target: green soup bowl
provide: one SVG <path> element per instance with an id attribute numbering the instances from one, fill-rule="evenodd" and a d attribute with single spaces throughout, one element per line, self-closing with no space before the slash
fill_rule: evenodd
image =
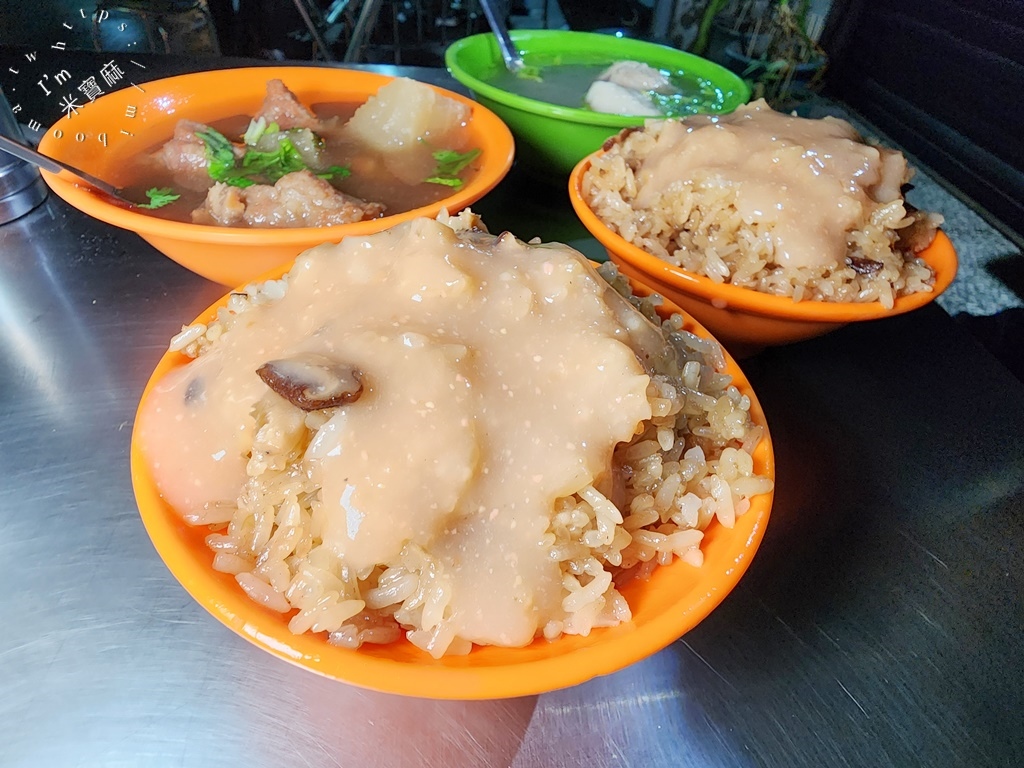
<path id="1" fill-rule="evenodd" d="M 583 107 L 586 87 L 578 95 L 578 108 L 539 100 L 505 90 L 494 82 L 503 72 L 505 66 L 494 34 L 486 33 L 466 37 L 450 45 L 445 54 L 446 66 L 453 77 L 467 88 L 476 100 L 498 115 L 510 128 L 515 138 L 517 158 L 527 170 L 556 184 L 564 183 L 574 166 L 584 157 L 600 148 L 604 141 L 624 128 L 643 124 L 649 117 L 601 113 Z M 694 112 L 729 113 L 750 98 L 750 88 L 738 75 L 706 59 L 662 45 L 635 39 L 605 34 L 554 30 L 519 30 L 511 32 L 512 39 L 528 67 L 540 69 L 562 65 L 606 65 L 618 60 L 632 60 L 703 82 L 705 97 Z"/>

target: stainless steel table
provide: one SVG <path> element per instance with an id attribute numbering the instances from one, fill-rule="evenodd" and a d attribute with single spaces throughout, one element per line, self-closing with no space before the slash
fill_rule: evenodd
<path id="1" fill-rule="evenodd" d="M 129 478 L 128 447 L 137 399 L 170 336 L 224 291 L 172 263 L 132 234 L 97 223 L 52 197 L 41 209 L 0 229 L 0 585 L 0 596 L 0 767 L 185 766 L 516 766 L 1017 766 L 1024 760 L 1024 386 L 937 307 L 844 330 L 815 341 L 765 351 L 743 363 L 769 418 L 777 452 L 778 492 L 764 544 L 742 583 L 706 621 L 663 652 L 617 674 L 557 693 L 506 702 L 436 703 L 375 694 L 317 677 L 253 648 L 209 616 L 179 586 L 156 555 L 137 515 Z M 515 174 L 479 206 L 493 229 L 571 241 L 595 255 L 596 245 L 576 223 L 559 190 L 540 192 Z"/>

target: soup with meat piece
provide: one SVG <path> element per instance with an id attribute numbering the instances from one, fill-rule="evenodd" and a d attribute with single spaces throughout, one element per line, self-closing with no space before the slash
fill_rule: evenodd
<path id="1" fill-rule="evenodd" d="M 285 227 L 334 226 L 399 213 L 437 202 L 472 178 L 479 150 L 468 145 L 469 107 L 413 80 L 398 79 L 383 87 L 365 103 L 316 103 L 307 107 L 279 80 L 269 81 L 266 98 L 255 115 L 234 115 L 206 124 L 184 119 L 177 123 L 172 138 L 141 157 L 124 185 L 127 196 L 155 216 L 173 220 L 228 227 Z"/>
<path id="2" fill-rule="evenodd" d="M 726 94 L 710 80 L 682 70 L 659 69 L 643 63 L 629 60 L 615 61 L 605 59 L 598 61 L 544 63 L 531 67 L 527 75 L 513 74 L 502 67 L 488 82 L 502 90 L 539 101 L 572 108 L 583 108 L 602 113 L 659 117 L 677 117 L 700 113 L 716 113 L 724 110 Z"/>

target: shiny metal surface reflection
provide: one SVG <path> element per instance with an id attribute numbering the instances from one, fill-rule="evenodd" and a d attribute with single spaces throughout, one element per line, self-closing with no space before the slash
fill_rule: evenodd
<path id="1" fill-rule="evenodd" d="M 40 204 L 47 196 L 47 189 L 35 167 L 17 156 L 21 147 L 26 145 L 13 109 L 1 87 L 0 90 L 0 224 L 12 221 L 24 215 Z M 8 149 L 15 152 L 4 151 L 4 142 Z"/>

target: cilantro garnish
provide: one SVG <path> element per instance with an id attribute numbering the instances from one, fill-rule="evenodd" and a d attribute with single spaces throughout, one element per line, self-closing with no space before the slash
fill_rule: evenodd
<path id="1" fill-rule="evenodd" d="M 150 202 L 137 205 L 140 208 L 150 210 L 160 208 L 169 204 L 179 199 L 180 195 L 174 193 L 171 188 L 151 188 L 145 192 Z"/>
<path id="2" fill-rule="evenodd" d="M 439 184 L 455 188 L 461 187 L 464 181 L 457 175 L 462 171 L 482 153 L 478 147 L 462 154 L 452 149 L 443 149 L 432 152 L 432 156 L 437 164 L 432 175 L 424 180 L 425 182 Z"/>
<path id="3" fill-rule="evenodd" d="M 351 175 L 350 168 L 336 165 L 332 165 L 324 171 L 315 174 L 320 178 L 328 180 L 335 177 L 340 178 L 345 178 Z"/>
<path id="4" fill-rule="evenodd" d="M 211 127 L 204 130 L 196 132 L 196 136 L 204 143 L 208 167 L 208 175 L 216 181 L 221 181 L 235 186 L 244 187 L 252 185 L 254 181 L 237 172 L 233 147 L 230 141 L 222 134 Z"/>
<path id="5" fill-rule="evenodd" d="M 290 139 L 282 138 L 279 142 L 276 150 L 266 152 L 248 149 L 242 159 L 242 170 L 247 176 L 258 175 L 264 176 L 272 182 L 276 181 L 286 174 L 307 169 L 307 166 L 299 152 Z"/>
<path id="6" fill-rule="evenodd" d="M 233 186 L 248 187 L 263 180 L 274 183 L 286 174 L 309 169 L 300 152 L 288 137 L 281 138 L 276 149 L 269 151 L 262 151 L 248 148 L 240 161 L 236 159 L 231 142 L 212 127 L 196 132 L 196 136 L 204 142 L 208 164 L 208 174 L 213 179 Z M 313 171 L 322 179 L 343 178 L 351 174 L 347 168 L 334 165 L 323 171 Z M 267 131 L 277 132 L 277 124 L 271 123 L 268 127 L 252 123 L 247 134 L 247 140 L 255 136 L 255 141 Z"/>

